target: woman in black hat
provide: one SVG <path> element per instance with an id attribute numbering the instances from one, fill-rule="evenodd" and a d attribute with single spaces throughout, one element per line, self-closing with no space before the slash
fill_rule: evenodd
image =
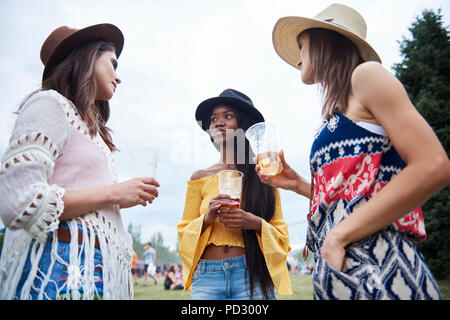
<path id="1" fill-rule="evenodd" d="M 287 254 L 290 250 L 287 226 L 282 216 L 279 191 L 260 182 L 255 170 L 255 164 L 251 163 L 252 156 L 248 141 L 245 138 L 245 131 L 253 124 L 265 120 L 247 96 L 233 89 L 227 89 L 217 97 L 206 100 L 199 105 L 196 112 L 196 119 L 201 127 L 209 134 L 214 145 L 220 152 L 219 162 L 206 169 L 194 172 L 188 185 L 183 215 L 177 226 L 179 239 L 179 253 L 183 263 L 183 275 L 186 291 L 192 287 L 192 299 L 274 299 L 274 286 L 281 295 L 292 294 L 286 262 Z M 233 199 L 228 195 L 219 194 L 217 173 L 222 170 L 239 170 L 244 174 L 241 199 Z"/>
<path id="2" fill-rule="evenodd" d="M 158 192 L 158 184 L 153 178 L 136 178 L 119 184 L 111 152 L 116 150 L 106 123 L 110 115 L 109 102 L 121 81 L 116 74 L 117 60 L 123 46 L 123 35 L 118 28 L 110 24 L 99 24 L 79 30 L 66 27 L 59 27 L 51 33 L 42 46 L 41 59 L 45 67 L 42 82 L 42 88 L 28 96 L 20 107 L 8 148 L 2 159 L 0 178 L 0 213 L 2 220 L 7 227 L 0 264 L 0 299 L 132 299 L 131 262 L 133 253 L 131 237 L 123 226 L 119 209 L 151 203 Z"/>

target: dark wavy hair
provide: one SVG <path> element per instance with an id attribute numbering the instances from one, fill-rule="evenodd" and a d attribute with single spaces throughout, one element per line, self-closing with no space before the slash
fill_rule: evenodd
<path id="1" fill-rule="evenodd" d="M 261 182 L 255 170 L 256 164 L 253 163 L 254 154 L 247 139 L 243 136 L 235 136 L 234 141 L 234 162 L 238 170 L 244 174 L 240 208 L 262 218 L 268 222 L 272 219 L 275 211 L 275 203 L 276 197 L 274 188 Z M 259 283 L 263 293 L 266 298 L 270 298 L 272 294 L 273 282 L 270 275 L 262 252 L 259 245 L 256 234 L 254 230 L 242 230 L 245 247 L 245 253 L 249 279 L 251 299 L 253 299 L 253 292 L 255 287 L 255 283 Z M 247 115 L 231 105 L 226 104 L 235 112 L 238 123 L 238 130 L 242 135 L 253 124 Z M 239 141 L 245 141 L 245 149 L 240 149 Z M 211 115 L 205 119 L 209 128 Z M 244 156 L 240 153 L 245 152 Z"/>
<path id="2" fill-rule="evenodd" d="M 98 132 L 111 151 L 116 151 L 118 150 L 112 141 L 111 130 L 105 125 L 110 116 L 110 109 L 108 101 L 103 101 L 95 100 L 96 90 L 96 80 L 94 70 L 95 61 L 106 51 L 110 51 L 115 52 L 115 48 L 112 43 L 101 40 L 93 40 L 75 49 L 60 63 L 54 68 L 49 76 L 42 81 L 41 89 L 38 90 L 29 95 L 22 103 L 19 108 L 20 109 L 29 97 L 40 90 L 46 90 L 53 89 L 71 101 L 75 106 L 79 114 L 88 127 L 90 136 L 95 136 Z"/>

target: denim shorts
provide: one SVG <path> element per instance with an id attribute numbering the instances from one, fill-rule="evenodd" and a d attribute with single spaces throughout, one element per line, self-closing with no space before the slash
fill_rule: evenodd
<path id="1" fill-rule="evenodd" d="M 239 257 L 228 258 L 220 260 L 200 260 L 194 272 L 192 280 L 192 289 L 191 300 L 251 300 L 249 284 L 248 273 L 246 266 L 245 256 L 237 256 Z M 259 284 L 255 282 L 253 294 L 253 299 L 258 300 L 266 300 Z M 272 290 L 269 299 L 275 299 L 273 288 Z"/>
<path id="2" fill-rule="evenodd" d="M 66 285 L 68 274 L 68 270 L 70 251 L 70 243 L 59 241 L 57 251 L 59 258 L 55 260 L 52 272 L 44 290 L 43 300 L 66 299 L 70 299 L 71 295 L 67 295 Z M 34 300 L 38 300 L 42 281 L 47 274 L 51 262 L 52 238 L 50 235 L 45 245 L 41 258 L 38 264 L 38 269 L 37 274 L 31 287 L 30 298 Z M 94 257 L 94 275 L 96 291 L 95 298 L 102 299 L 103 295 L 102 257 L 100 249 L 95 248 Z M 30 249 L 16 292 L 15 299 L 20 299 L 21 292 L 27 278 L 31 269 L 31 260 L 30 262 L 31 249 Z M 80 269 L 82 275 L 84 271 L 84 250 L 80 258 Z M 68 229 L 67 224 L 61 223 L 60 228 Z M 79 289 L 81 300 L 83 293 L 82 287 Z M 82 245 L 78 245 L 80 251 Z M 79 224 L 79 231 L 81 231 L 81 227 Z"/>

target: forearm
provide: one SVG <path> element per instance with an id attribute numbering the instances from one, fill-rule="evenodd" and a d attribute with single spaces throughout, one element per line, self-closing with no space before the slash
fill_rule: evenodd
<path id="1" fill-rule="evenodd" d="M 262 229 L 262 218 L 260 217 L 255 217 L 255 221 L 254 221 L 252 229 L 259 235 L 261 235 Z"/>
<path id="2" fill-rule="evenodd" d="M 300 176 L 297 177 L 297 182 L 296 187 L 293 191 L 300 195 L 301 195 L 309 199 L 311 198 L 311 183 L 307 181 L 303 178 Z"/>
<path id="3" fill-rule="evenodd" d="M 345 246 L 356 241 L 358 241 L 385 228 L 389 225 L 401 218 L 421 205 L 433 194 L 448 185 L 449 169 L 448 161 L 439 167 L 443 170 L 438 170 L 431 168 L 425 164 L 416 164 L 408 165 L 371 199 L 361 207 L 354 210 L 352 214 L 338 224 L 332 231 L 338 241 Z"/>
<path id="4" fill-rule="evenodd" d="M 116 204 L 113 197 L 112 193 L 107 185 L 99 187 L 75 190 L 66 190 L 65 194 L 63 198 L 64 206 L 64 210 L 61 216 L 60 215 L 60 220 L 64 220 L 73 219 L 85 214 L 99 209 L 109 205 Z"/>

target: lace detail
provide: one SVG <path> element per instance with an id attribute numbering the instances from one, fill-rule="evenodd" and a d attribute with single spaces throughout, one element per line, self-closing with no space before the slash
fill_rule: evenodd
<path id="1" fill-rule="evenodd" d="M 51 176 L 53 172 L 55 161 L 59 154 L 50 138 L 40 133 L 35 132 L 35 133 L 26 134 L 10 145 L 6 151 L 2 160 L 2 164 L 0 174 L 2 174 L 8 169 L 14 166 L 19 165 L 24 162 L 37 162 L 43 164 L 46 168 L 47 176 Z"/>
<path id="2" fill-rule="evenodd" d="M 69 277 L 63 287 L 58 287 L 56 298 L 69 299 L 92 299 L 96 294 L 94 271 L 95 238 L 89 235 L 97 234 L 102 257 L 102 268 L 104 284 L 103 299 L 129 299 L 133 297 L 131 270 L 132 251 L 131 238 L 127 232 L 123 234 L 121 229 L 104 216 L 117 208 L 104 208 L 67 222 L 70 229 L 70 256 L 67 262 L 61 259 L 56 231 L 59 226 L 59 218 L 64 209 L 63 197 L 65 192 L 64 188 L 48 184 L 48 178 L 53 175 L 55 164 L 67 138 L 73 132 L 72 128 L 97 146 L 106 156 L 109 169 L 113 176 L 113 181 L 117 181 L 117 174 L 111 152 L 99 134 L 94 137 L 90 136 L 87 127 L 71 102 L 54 90 L 36 92 L 21 109 L 21 113 L 31 106 L 45 107 L 46 112 L 57 122 L 57 129 L 47 122 L 46 132 L 26 132 L 34 130 L 26 125 L 18 128 L 10 145 L 3 158 L 0 168 L 0 179 L 4 179 L 3 190 L 10 193 L 13 189 L 12 177 L 33 163 L 31 172 L 38 178 L 30 182 L 25 174 L 21 185 L 23 190 L 15 190 L 22 201 L 19 209 L 14 207 L 17 196 L 9 197 L 10 203 L 3 202 L 5 210 L 5 217 L 9 220 L 0 261 L 0 299 L 30 299 L 32 292 L 37 292 L 37 299 L 49 299 L 45 291 L 47 286 L 58 286 L 50 277 L 57 261 L 67 267 Z M 51 262 L 47 269 L 43 270 L 38 265 L 45 250 L 50 250 Z M 32 113 L 20 114 L 25 124 L 33 122 Z M 82 245 L 78 243 L 78 228 L 80 224 L 82 228 Z M 16 296 L 18 285 L 23 280 L 20 296 Z M 35 105 L 30 101 L 47 96 L 46 100 L 35 100 L 41 105 Z M 30 269 L 25 272 L 24 267 L 29 256 Z M 63 289 L 67 289 L 67 295 L 58 295 Z M 36 126 L 36 131 L 40 131 L 41 126 Z M 47 179 L 43 178 L 44 170 Z M 82 265 L 81 257 L 85 257 Z M 37 288 L 36 283 L 42 284 Z"/>
<path id="3" fill-rule="evenodd" d="M 18 216 L 13 221 L 8 227 L 12 230 L 17 230 L 22 228 L 28 232 L 32 238 L 37 240 L 38 242 L 43 243 L 46 241 L 48 233 L 57 229 L 59 224 L 59 218 L 64 210 L 64 204 L 62 199 L 66 190 L 55 185 L 48 186 L 47 183 L 33 187 L 38 190 L 37 194 L 27 209 Z"/>
<path id="4" fill-rule="evenodd" d="M 76 107 L 72 102 L 61 95 L 57 92 L 53 90 L 48 90 L 48 94 L 49 94 L 56 98 L 61 104 L 67 117 L 69 124 L 76 130 L 88 139 L 92 141 L 105 155 L 108 161 L 109 168 L 113 174 L 115 184 L 118 180 L 118 173 L 115 167 L 114 158 L 113 160 L 112 154 L 109 148 L 101 137 L 99 133 L 95 136 L 90 136 L 88 128 L 77 111 Z"/>
<path id="5" fill-rule="evenodd" d="M 33 200 L 23 212 L 13 220 L 9 227 L 11 230 L 24 229 L 35 239 L 40 242 L 46 242 L 47 233 L 56 229 L 59 224 L 58 218 L 62 214 L 64 207 L 62 198 L 66 190 L 55 185 L 50 186 L 45 183 L 32 185 L 33 193 L 36 195 Z M 50 138 L 40 133 L 35 133 L 26 134 L 10 145 L 3 158 L 0 174 L 4 174 L 7 170 L 25 163 L 36 162 L 42 164 L 46 169 L 46 174 L 48 177 L 52 175 L 58 152 L 55 147 Z"/>

